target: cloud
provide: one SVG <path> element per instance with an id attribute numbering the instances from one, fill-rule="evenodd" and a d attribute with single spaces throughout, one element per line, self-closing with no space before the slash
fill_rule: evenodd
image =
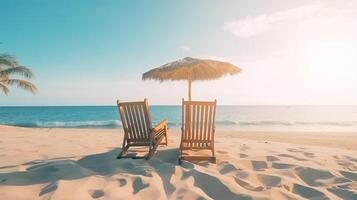
<path id="1" fill-rule="evenodd" d="M 313 18 L 319 15 L 324 8 L 323 4 L 315 4 L 303 6 L 296 8 L 285 10 L 269 14 L 265 14 L 254 16 L 250 16 L 243 18 L 229 21 L 224 24 L 223 29 L 230 32 L 235 35 L 241 38 L 246 38 L 258 35 L 262 33 L 266 32 L 283 25 L 291 23 L 298 22 L 302 20 L 309 19 Z"/>
<path id="2" fill-rule="evenodd" d="M 181 45 L 183 46 L 180 46 L 181 51 L 183 52 L 187 52 L 191 50 L 189 46 L 185 45 Z"/>

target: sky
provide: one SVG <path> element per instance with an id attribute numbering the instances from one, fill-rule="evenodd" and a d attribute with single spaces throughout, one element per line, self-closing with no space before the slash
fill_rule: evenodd
<path id="1" fill-rule="evenodd" d="M 37 77 L 32 81 L 38 86 L 38 93 L 34 95 L 13 87 L 8 97 L 0 93 L 0 106 L 81 105 L 115 105 L 117 99 L 124 101 L 140 100 L 147 97 L 150 104 L 180 105 L 182 98 L 187 98 L 187 82 L 172 82 L 142 81 L 141 75 L 150 69 L 187 56 L 228 61 L 243 69 L 241 74 L 212 81 L 194 82 L 192 86 L 192 99 L 197 100 L 209 100 L 216 99 L 220 105 L 357 105 L 357 2 L 353 0 L 271 0 L 267 1 L 253 0 L 196 0 L 169 1 L 157 0 L 150 1 L 108 0 L 67 1 L 57 0 L 1 0 L 0 5 L 0 52 L 16 55 L 22 65 L 30 67 Z"/>

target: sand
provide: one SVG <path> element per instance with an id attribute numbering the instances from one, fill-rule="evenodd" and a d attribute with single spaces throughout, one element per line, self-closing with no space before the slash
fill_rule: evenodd
<path id="1" fill-rule="evenodd" d="M 157 152 L 151 160 L 115 159 L 120 149 L 123 134 L 121 130 L 109 129 L 55 129 L 23 128 L 4 126 L 0 126 L 0 195 L 1 199 L 138 199 L 298 199 L 357 199 L 357 133 L 285 133 L 216 131 L 216 144 L 217 164 L 205 163 L 193 164 L 185 161 L 180 167 L 177 162 L 179 138 L 179 131 L 170 130 L 169 141 L 169 147 L 159 147 Z"/>

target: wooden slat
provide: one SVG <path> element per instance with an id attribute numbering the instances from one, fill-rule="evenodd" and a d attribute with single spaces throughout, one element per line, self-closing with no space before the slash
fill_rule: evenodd
<path id="1" fill-rule="evenodd" d="M 143 133 L 141 128 L 140 115 L 139 117 L 138 106 L 140 105 L 139 103 L 134 105 L 133 105 L 135 116 L 136 122 L 135 122 L 138 133 L 138 138 L 144 138 Z"/>
<path id="2" fill-rule="evenodd" d="M 144 101 L 144 109 L 145 117 L 147 132 L 150 133 L 152 128 L 151 118 L 149 109 L 146 98 Z"/>
<path id="3" fill-rule="evenodd" d="M 201 140 L 203 139 L 202 136 L 203 130 L 204 126 L 203 128 L 204 122 L 204 113 L 206 106 L 203 106 L 202 104 L 201 108 L 200 123 L 200 131 L 199 138 L 197 139 Z M 198 145 L 201 146 L 201 145 L 202 144 Z"/>
<path id="4" fill-rule="evenodd" d="M 127 106 L 129 111 L 129 115 L 131 119 L 131 125 L 133 132 L 133 138 L 138 138 L 137 136 L 137 132 L 134 119 L 135 119 L 134 115 L 134 111 L 132 105 L 133 104 L 128 104 Z"/>
<path id="5" fill-rule="evenodd" d="M 198 136 L 200 129 L 200 115 L 201 107 L 200 105 L 196 105 L 197 108 L 196 113 L 197 111 L 196 118 L 196 132 L 194 134 L 194 140 L 198 140 Z M 195 147 L 198 146 L 198 142 L 195 142 L 194 145 Z"/>
<path id="6" fill-rule="evenodd" d="M 123 107 L 119 107 L 119 109 L 121 117 L 122 124 L 125 131 L 128 132 L 129 131 L 128 126 L 125 115 Z"/>
<path id="7" fill-rule="evenodd" d="M 216 108 L 217 101 L 215 100 L 214 104 L 214 108 L 212 109 L 214 109 L 213 114 L 213 120 L 212 125 L 213 123 L 213 129 L 215 129 L 215 122 Z M 212 135 L 212 149 L 213 155 L 215 155 L 214 144 L 214 138 L 215 130 L 213 130 Z"/>
<path id="8" fill-rule="evenodd" d="M 119 104 L 118 104 L 118 108 L 120 116 L 120 120 L 121 119 L 124 131 L 125 136 L 126 134 L 125 138 L 129 136 L 127 136 L 128 134 L 128 128 L 126 120 L 124 111 L 122 106 L 119 106 Z"/>
<path id="9" fill-rule="evenodd" d="M 214 105 L 215 103 L 216 102 L 211 102 L 197 101 L 185 101 L 184 104 L 195 105 Z"/>
<path id="10" fill-rule="evenodd" d="M 137 138 L 137 131 L 135 125 L 135 123 L 134 118 L 135 120 L 133 108 L 131 104 L 126 105 L 128 106 L 129 110 L 129 115 L 131 119 L 131 125 L 133 132 L 133 138 Z"/>
<path id="11" fill-rule="evenodd" d="M 142 103 L 140 106 L 139 104 L 140 119 L 143 133 L 145 138 L 148 138 L 148 134 L 145 120 L 144 112 L 143 108 L 144 106 Z"/>
<path id="12" fill-rule="evenodd" d="M 207 145 L 201 147 L 197 147 L 185 146 L 185 144 L 181 147 L 183 151 L 184 150 L 201 150 L 206 149 L 211 150 L 211 148 L 212 148 L 210 144 L 211 144 L 211 140 L 209 143 L 204 143 L 207 144 Z"/>
<path id="13" fill-rule="evenodd" d="M 210 106 L 208 106 L 209 110 L 208 121 L 208 129 L 206 133 L 205 139 L 209 140 L 210 138 L 211 127 L 212 123 L 211 125 L 212 121 L 211 122 L 212 114 L 212 107 Z"/>
<path id="14" fill-rule="evenodd" d="M 214 132 L 214 125 L 215 111 L 215 106 L 213 105 L 210 107 L 212 108 L 212 112 L 211 125 L 210 139 L 212 140 Z"/>
<path id="15" fill-rule="evenodd" d="M 207 106 L 205 106 L 205 117 L 204 122 L 205 120 L 204 125 L 204 132 L 202 136 L 202 140 L 205 140 L 205 136 L 207 132 L 208 128 L 207 129 L 208 124 L 207 120 L 208 122 L 209 107 Z M 203 144 L 202 146 L 204 146 Z"/>
<path id="16" fill-rule="evenodd" d="M 132 104 L 138 105 L 136 104 L 141 104 L 144 102 L 140 101 L 135 101 L 131 102 L 120 102 L 119 105 L 134 105 Z"/>
<path id="17" fill-rule="evenodd" d="M 144 133 L 142 129 L 141 117 L 139 116 L 141 116 L 140 109 L 139 111 L 141 103 L 140 103 L 135 106 L 137 121 L 139 132 L 140 138 L 144 139 L 145 138 Z"/>
<path id="18" fill-rule="evenodd" d="M 183 140 L 181 141 L 186 143 L 195 142 L 199 142 L 206 143 L 212 141 L 210 140 Z"/>
<path id="19" fill-rule="evenodd" d="M 133 119 L 134 124 L 133 125 L 133 126 L 135 129 L 136 136 L 134 137 L 139 138 L 140 138 L 140 133 L 138 127 L 137 118 L 136 114 L 135 109 L 136 104 L 129 105 L 131 106 L 131 111 Z"/>
<path id="20" fill-rule="evenodd" d="M 192 138 L 191 144 L 192 148 L 193 146 L 194 148 L 195 144 L 193 141 L 195 140 L 197 129 L 197 111 L 198 107 L 195 105 L 190 105 L 195 109 L 194 112 L 195 115 L 193 119 L 192 120 L 193 125 L 192 125 L 194 128 L 194 130 L 192 130 L 191 135 L 192 135 L 191 140 Z"/>
<path id="21" fill-rule="evenodd" d="M 189 106 L 192 106 L 192 118 L 191 122 L 192 126 L 192 129 L 190 133 L 190 140 L 194 140 L 196 125 L 196 120 L 195 122 L 196 118 L 195 119 L 196 115 L 196 106 L 192 105 Z M 192 142 L 191 145 L 193 145 Z"/>
<path id="22" fill-rule="evenodd" d="M 184 100 L 182 100 L 182 125 L 181 123 L 182 127 L 182 139 L 186 139 L 186 130 L 187 130 L 186 126 L 187 124 L 185 120 L 186 120 L 186 116 L 185 118 L 186 112 L 186 107 L 184 103 Z"/>
<path id="23" fill-rule="evenodd" d="M 145 122 L 143 120 L 142 103 L 138 105 L 137 104 L 138 117 L 139 125 L 142 137 L 143 138 L 147 138 L 146 134 L 145 125 L 144 126 Z"/>
<path id="24" fill-rule="evenodd" d="M 135 114 L 133 106 L 133 104 L 128 104 L 127 106 L 129 107 L 131 119 L 132 119 L 132 125 L 134 132 L 133 130 L 134 134 L 134 138 L 136 139 L 138 138 L 137 134 L 137 130 L 135 120 Z"/>
<path id="25" fill-rule="evenodd" d="M 131 120 L 129 116 L 129 112 L 128 107 L 124 104 L 122 104 L 122 105 L 125 115 L 124 114 L 127 123 L 128 129 L 128 134 L 129 138 L 128 136 L 129 139 L 133 138 L 133 131 L 131 125 Z"/>
<path id="26" fill-rule="evenodd" d="M 191 109 L 192 109 L 190 105 L 186 105 L 186 115 L 185 113 L 186 120 L 185 118 L 186 122 L 186 128 L 187 126 L 186 133 L 186 139 L 189 139 L 189 135 L 191 131 L 191 113 L 192 115 Z"/>

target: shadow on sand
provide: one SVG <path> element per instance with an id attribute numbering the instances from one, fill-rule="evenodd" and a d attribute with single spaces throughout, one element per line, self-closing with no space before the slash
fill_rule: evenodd
<path id="1" fill-rule="evenodd" d="M 26 185 L 51 183 L 41 190 L 40 196 L 46 193 L 53 191 L 57 189 L 56 182 L 60 180 L 74 180 L 96 175 L 108 177 L 121 173 L 125 174 L 146 176 L 147 177 L 152 177 L 152 172 L 156 173 L 160 176 L 165 192 L 168 196 L 176 191 L 176 187 L 170 182 L 171 178 L 175 173 L 176 167 L 179 167 L 178 162 L 178 149 L 174 149 L 158 150 L 155 156 L 151 160 L 139 159 L 115 159 L 121 149 L 115 148 L 108 152 L 98 154 L 88 155 L 76 161 L 71 159 L 71 157 L 39 161 L 37 160 L 22 164 L 31 166 L 24 171 L 20 171 L 5 173 L 0 173 L 0 186 L 4 185 L 21 186 Z M 181 166 L 185 171 L 181 178 L 181 181 L 192 176 L 195 181 L 194 185 L 202 189 L 206 194 L 212 198 L 219 198 L 223 196 L 227 199 L 252 199 L 244 195 L 237 194 L 233 192 L 217 178 L 208 174 L 196 170 L 194 165 L 185 161 Z M 134 184 L 138 186 L 133 188 L 137 192 L 142 188 L 141 184 Z"/>
<path id="2" fill-rule="evenodd" d="M 69 158 L 73 157 L 58 158 L 49 160 L 40 160 L 30 161 L 21 165 L 32 165 L 24 171 L 20 171 L 7 173 L 0 173 L 0 185 L 27 185 L 44 183 L 57 181 L 58 180 L 73 180 L 95 175 L 106 176 L 111 176 L 118 173 L 128 173 L 136 175 L 141 175 L 151 177 L 150 171 L 156 168 L 158 164 L 167 163 L 171 164 L 173 168 L 177 161 L 169 158 L 175 158 L 178 153 L 177 149 L 164 150 L 156 152 L 161 156 L 156 155 L 154 159 L 148 161 L 144 159 L 136 159 L 134 164 L 132 159 L 115 159 L 120 151 L 120 148 L 115 148 L 108 152 L 97 154 L 89 155 L 82 158 L 77 161 Z M 17 167 L 13 165 L 2 167 L 3 169 L 13 167 Z M 157 162 L 159 157 L 161 162 Z M 175 173 L 174 170 L 169 172 Z"/>

